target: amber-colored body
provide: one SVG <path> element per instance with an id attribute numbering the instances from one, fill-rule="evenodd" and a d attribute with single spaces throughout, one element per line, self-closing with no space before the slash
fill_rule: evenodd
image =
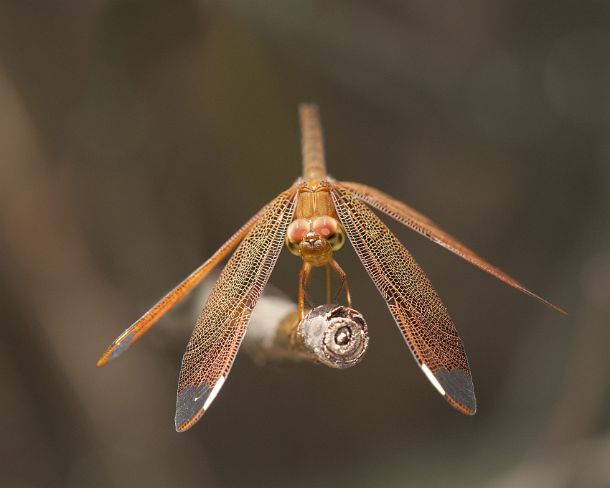
<path id="1" fill-rule="evenodd" d="M 419 366 L 432 384 L 455 409 L 470 416 L 477 410 L 472 379 L 464 348 L 449 314 L 424 273 L 407 250 L 368 206 L 375 208 L 520 291 L 560 312 L 565 312 L 530 291 L 517 281 L 486 261 L 419 212 L 378 190 L 359 183 L 339 182 L 327 176 L 322 136 L 317 107 L 303 104 L 300 108 L 303 156 L 303 177 L 263 208 L 229 239 L 216 253 L 163 298 L 114 341 L 98 362 L 98 367 L 121 354 L 153 326 L 159 318 L 189 293 L 212 269 L 239 244 L 220 275 L 197 322 L 182 361 L 176 404 L 176 429 L 183 432 L 198 421 L 216 396 L 228 375 L 246 330 L 250 314 L 262 292 L 284 245 L 303 260 L 299 278 L 298 310 L 303 317 L 307 287 L 313 267 L 326 267 L 326 302 L 331 303 L 330 278 L 332 271 L 339 276 L 349 306 L 351 302 L 346 276 L 332 255 L 340 248 L 347 237 L 386 304 Z"/>
<path id="2" fill-rule="evenodd" d="M 333 252 L 339 250 L 345 242 L 344 232 L 336 214 L 327 182 L 314 181 L 300 184 L 295 210 L 295 218 L 288 228 L 286 236 L 286 243 L 289 250 L 303 259 L 303 263 L 299 277 L 298 312 L 300 318 L 304 318 L 306 290 L 308 286 L 312 267 L 326 267 L 326 292 L 327 302 L 330 303 L 332 295 L 330 273 L 335 271 L 341 282 L 340 290 L 345 290 L 347 303 L 351 308 L 351 298 L 345 273 L 333 257 Z"/>
<path id="3" fill-rule="evenodd" d="M 298 312 L 300 318 L 304 318 L 306 289 L 308 285 L 312 267 L 326 266 L 326 301 L 330 304 L 331 296 L 330 272 L 334 271 L 339 277 L 341 284 L 340 290 L 345 289 L 347 305 L 351 307 L 351 299 L 346 274 L 333 257 L 333 252 L 338 250 L 343 246 L 345 239 L 343 228 L 339 222 L 331 194 L 331 188 L 326 171 L 323 140 L 317 106 L 305 104 L 299 107 L 300 122 L 302 130 L 303 170 L 302 182 L 298 183 L 298 190 L 294 218 L 287 230 L 286 243 L 289 250 L 303 259 L 303 263 L 299 277 Z"/>
<path id="4" fill-rule="evenodd" d="M 328 185 L 318 181 L 310 181 L 302 183 L 298 193 L 295 209 L 295 220 L 300 218 L 311 219 L 321 216 L 330 216 L 337 219 L 337 215 L 333 204 Z"/>

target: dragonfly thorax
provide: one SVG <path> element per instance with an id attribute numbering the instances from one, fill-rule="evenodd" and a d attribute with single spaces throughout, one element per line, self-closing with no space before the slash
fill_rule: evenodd
<path id="1" fill-rule="evenodd" d="M 342 228 L 340 224 L 335 218 L 325 215 L 309 219 L 305 218 L 296 218 L 289 226 L 286 235 L 286 244 L 291 253 L 301 257 L 304 261 L 309 263 L 314 266 L 322 266 L 326 264 L 331 260 L 333 252 L 340 249 L 343 245 L 345 241 L 345 236 Z"/>

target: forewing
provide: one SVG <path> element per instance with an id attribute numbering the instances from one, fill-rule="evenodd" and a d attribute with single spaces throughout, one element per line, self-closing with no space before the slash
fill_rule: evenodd
<path id="1" fill-rule="evenodd" d="M 341 182 L 336 185 L 348 190 L 361 200 L 391 217 L 454 253 L 460 257 L 536 300 L 557 311 L 566 314 L 563 310 L 532 292 L 519 282 L 485 260 L 440 228 L 428 218 L 405 204 L 374 188 L 359 183 L 349 182 Z"/>
<path id="2" fill-rule="evenodd" d="M 391 313 L 416 360 L 430 381 L 453 407 L 465 414 L 474 414 L 476 410 L 476 400 L 469 366 L 462 343 L 447 311 L 424 273 L 413 258 L 392 233 L 368 207 L 343 188 L 334 186 L 332 192 L 333 199 L 338 216 L 352 245 L 368 273 L 386 302 Z"/>
<path id="3" fill-rule="evenodd" d="M 178 431 L 185 431 L 198 421 L 215 397 L 228 375 L 245 332 L 251 313 L 271 274 L 284 243 L 286 230 L 294 215 L 295 190 L 288 190 L 271 202 L 266 210 L 239 246 L 227 264 L 214 287 L 198 320 L 183 357 L 178 386 L 175 423 Z"/>
<path id="4" fill-rule="evenodd" d="M 247 222 L 234 234 L 206 261 L 162 298 L 141 317 L 115 339 L 98 361 L 97 366 L 101 366 L 121 355 L 154 326 L 160 318 L 169 311 L 195 288 L 224 257 L 233 250 L 236 246 L 250 230 L 267 207 L 264 207 Z"/>

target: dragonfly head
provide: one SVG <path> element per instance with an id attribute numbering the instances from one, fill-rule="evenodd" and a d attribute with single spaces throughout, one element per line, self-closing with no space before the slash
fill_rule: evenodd
<path id="1" fill-rule="evenodd" d="M 332 256 L 333 252 L 341 248 L 345 241 L 345 235 L 341 226 L 337 220 L 329 216 L 319 216 L 312 219 L 299 218 L 294 220 L 289 226 L 286 236 L 286 244 L 291 253 L 301 257 L 304 261 L 309 263 L 314 266 L 322 266 L 328 263 Z"/>

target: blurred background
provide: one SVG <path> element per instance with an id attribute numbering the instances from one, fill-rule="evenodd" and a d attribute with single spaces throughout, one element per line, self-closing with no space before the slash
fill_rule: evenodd
<path id="1" fill-rule="evenodd" d="M 0 1 L 0 487 L 8 487 L 432 487 L 610 487 L 610 330 L 610 5 L 603 1 L 338 1 L 274 0 L 264 1 L 45 1 Z M 570 313 L 565 318 L 518 293 L 414 233 L 390 223 L 428 275 L 450 311 L 468 352 L 480 408 L 472 419 L 451 410 L 417 368 L 383 302 L 348 245 L 338 256 L 349 276 L 355 305 L 367 318 L 372 340 L 364 363 L 341 372 L 309 364 L 259 367 L 241 353 L 221 394 L 199 424 L 183 435 L 174 431 L 175 392 L 180 360 L 200 307 L 196 299 L 185 302 L 125 356 L 100 370 L 94 363 L 113 338 L 214 251 L 258 209 L 293 182 L 301 170 L 297 105 L 302 100 L 319 102 L 325 131 L 329 171 L 338 178 L 369 183 L 414 206 L 498 266 Z M 270 282 L 295 297 L 299 260 L 284 251 Z"/>

